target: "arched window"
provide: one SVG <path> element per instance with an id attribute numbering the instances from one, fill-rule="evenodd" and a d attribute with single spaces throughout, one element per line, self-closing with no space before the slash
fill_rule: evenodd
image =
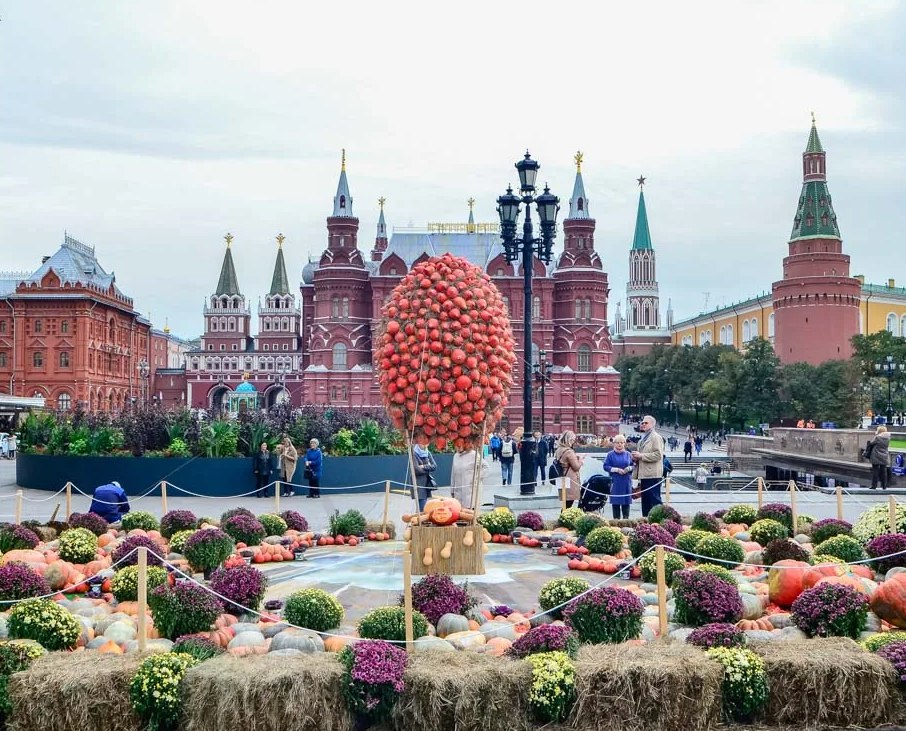
<path id="1" fill-rule="evenodd" d="M 236 323 L 235 318 L 231 317 L 230 316 L 228 323 L 228 327 L 229 331 L 235 331 L 236 327 Z"/>
<path id="2" fill-rule="evenodd" d="M 348 319 L 350 315 L 349 298 L 347 295 L 342 298 L 342 315 L 343 319 Z"/>
<path id="3" fill-rule="evenodd" d="M 225 317 L 221 317 L 220 320 L 220 330 L 225 331 L 226 331 L 227 327 L 227 320 Z"/>
<path id="4" fill-rule="evenodd" d="M 345 370 L 347 367 L 347 346 L 343 343 L 336 343 L 332 349 L 332 368 L 335 370 Z"/>
<path id="5" fill-rule="evenodd" d="M 906 315 L 901 316 L 901 334 L 906 333 Z"/>
<path id="6" fill-rule="evenodd" d="M 270 318 L 264 318 L 264 323 L 263 323 L 265 332 L 270 330 Z"/>
<path id="7" fill-rule="evenodd" d="M 61 352 L 59 355 L 59 364 L 61 368 L 68 368 L 70 365 L 70 354 L 67 352 Z"/>
<path id="8" fill-rule="evenodd" d="M 590 346 L 586 344 L 579 345 L 577 352 L 578 357 L 577 368 L 579 372 L 587 372 L 591 371 L 591 350 Z"/>
<path id="9" fill-rule="evenodd" d="M 541 319 L 541 298 L 537 296 L 533 297 L 532 315 L 533 319 Z"/>
<path id="10" fill-rule="evenodd" d="M 60 330 L 61 334 L 69 334 L 69 324 L 68 320 L 61 320 Z M 70 394 L 64 394 L 68 396 Z"/>
<path id="11" fill-rule="evenodd" d="M 733 325 L 727 325 L 727 340 L 726 345 L 735 345 L 734 329 Z"/>
<path id="12" fill-rule="evenodd" d="M 757 318 L 753 318 L 750 323 L 750 339 L 753 339 L 759 337 L 758 322 Z"/>
<path id="13" fill-rule="evenodd" d="M 285 332 L 290 330 L 290 323 L 289 318 L 285 317 L 283 317 L 281 323 L 282 321 L 282 328 Z"/>
<path id="14" fill-rule="evenodd" d="M 339 296 L 333 296 L 331 300 L 331 316 L 336 319 L 338 319 L 340 315 Z"/>
<path id="15" fill-rule="evenodd" d="M 72 402 L 72 398 L 70 394 L 66 392 L 62 392 L 57 398 L 57 403 L 58 409 L 63 411 L 67 411 L 71 409 Z"/>
<path id="16" fill-rule="evenodd" d="M 897 336 L 900 334 L 899 325 L 899 320 L 896 314 L 890 313 L 887 317 L 887 329 L 892 335 Z"/>
<path id="17" fill-rule="evenodd" d="M 586 299 L 584 303 L 584 317 L 585 321 L 591 321 L 591 303 L 592 305 L 591 299 Z"/>
<path id="18" fill-rule="evenodd" d="M 533 366 L 536 364 L 540 364 L 540 349 L 537 343 L 533 342 L 531 346 L 531 362 Z"/>
<path id="19" fill-rule="evenodd" d="M 726 326 L 721 326 L 720 331 L 720 344 L 728 344 L 727 337 L 727 330 Z"/>
<path id="20" fill-rule="evenodd" d="M 33 352 L 33 367 L 38 368 L 43 368 L 44 363 L 43 352 L 39 351 Z"/>
<path id="21" fill-rule="evenodd" d="M 341 195 L 339 201 L 339 208 L 343 211 L 346 207 L 346 200 L 345 195 Z"/>
<path id="22" fill-rule="evenodd" d="M 746 343 L 750 340 L 750 323 L 748 319 L 743 322 L 743 342 Z"/>
<path id="23" fill-rule="evenodd" d="M 217 331 L 218 329 L 218 321 L 215 317 L 210 319 L 211 326 L 211 330 L 213 331 Z"/>
<path id="24" fill-rule="evenodd" d="M 574 302 L 575 311 L 574 316 L 577 321 L 581 320 L 582 314 L 582 301 L 578 299 Z"/>
<path id="25" fill-rule="evenodd" d="M 583 211 L 584 209 L 584 201 L 582 197 L 579 197 L 577 203 L 577 210 L 579 211 Z"/>
<path id="26" fill-rule="evenodd" d="M 771 313 L 768 318 L 768 337 L 773 338 L 775 334 L 775 318 L 774 313 Z"/>

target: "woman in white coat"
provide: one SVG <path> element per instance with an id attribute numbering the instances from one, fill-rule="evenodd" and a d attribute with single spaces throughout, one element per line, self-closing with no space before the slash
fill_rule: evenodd
<path id="1" fill-rule="evenodd" d="M 487 462 L 480 456 L 476 450 L 457 451 L 453 457 L 451 478 L 452 496 L 459 501 L 464 508 L 472 508 L 473 490 L 473 480 L 476 458 L 481 460 L 479 479 L 479 490 L 484 481 L 488 466 Z"/>

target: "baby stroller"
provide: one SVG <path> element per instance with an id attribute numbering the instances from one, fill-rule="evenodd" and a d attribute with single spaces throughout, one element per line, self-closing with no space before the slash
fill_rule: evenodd
<path id="1" fill-rule="evenodd" d="M 612 481 L 608 475 L 601 474 L 590 477 L 583 483 L 580 494 L 579 507 L 586 512 L 597 512 L 602 510 L 606 506 L 608 497 L 610 493 Z"/>

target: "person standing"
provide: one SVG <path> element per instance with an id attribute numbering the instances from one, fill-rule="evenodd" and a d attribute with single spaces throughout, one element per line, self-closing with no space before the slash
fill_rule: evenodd
<path id="1" fill-rule="evenodd" d="M 626 437 L 619 433 L 613 439 L 613 450 L 608 453 L 603 463 L 603 470 L 611 475 L 612 481 L 610 496 L 613 515 L 614 519 L 628 519 L 632 500 L 632 480 L 633 464 L 630 453 L 626 451 Z"/>
<path id="2" fill-rule="evenodd" d="M 502 485 L 508 485 L 512 483 L 513 469 L 517 447 L 515 439 L 508 432 L 504 432 L 501 442 L 500 453 L 500 458 L 502 478 Z"/>
<path id="3" fill-rule="evenodd" d="M 697 456 L 701 455 L 703 444 L 703 440 L 701 436 L 696 436 L 694 441 L 695 451 Z"/>
<path id="4" fill-rule="evenodd" d="M 296 470 L 298 458 L 298 452 L 288 435 L 284 435 L 281 444 L 275 449 L 279 459 L 279 472 L 282 485 L 281 495 L 285 497 L 290 497 L 295 495 L 292 483 L 293 476 Z"/>
<path id="5" fill-rule="evenodd" d="M 119 482 L 114 481 L 110 483 L 99 486 L 94 490 L 92 500 L 89 507 L 89 512 L 94 513 L 102 517 L 110 523 L 118 522 L 122 516 L 131 511 L 127 496 Z"/>
<path id="6" fill-rule="evenodd" d="M 881 488 L 886 490 L 888 486 L 888 472 L 890 465 L 890 458 L 889 447 L 891 436 L 885 425 L 879 425 L 876 430 L 876 436 L 867 443 L 866 450 L 871 466 L 871 472 L 872 476 L 871 489 L 876 489 L 880 481 Z"/>
<path id="7" fill-rule="evenodd" d="M 489 440 L 489 447 L 493 461 L 498 461 L 500 456 L 501 439 L 495 430 L 492 434 Z"/>
<path id="8" fill-rule="evenodd" d="M 433 475 L 437 468 L 437 464 L 427 447 L 415 443 L 413 450 L 413 460 L 416 484 L 416 493 L 419 513 L 423 511 L 426 503 L 432 496 L 432 491 L 437 485 Z"/>
<path id="9" fill-rule="evenodd" d="M 709 471 L 704 463 L 700 463 L 695 472 L 695 481 L 698 489 L 703 490 L 706 488 Z"/>
<path id="10" fill-rule="evenodd" d="M 536 431 L 534 434 L 536 445 L 536 450 L 535 457 L 536 469 L 540 474 L 540 479 L 542 484 L 547 480 L 547 466 L 549 454 L 547 442 L 542 439 L 542 435 L 540 431 Z"/>
<path id="11" fill-rule="evenodd" d="M 579 499 L 581 485 L 580 472 L 583 461 L 582 457 L 576 454 L 574 447 L 577 441 L 577 435 L 572 430 L 563 432 L 553 458 L 560 464 L 563 476 L 567 478 L 566 499 L 566 506 L 571 508 L 575 501 Z"/>
<path id="12" fill-rule="evenodd" d="M 642 516 L 646 517 L 651 509 L 662 502 L 660 485 L 662 481 L 664 446 L 663 438 L 656 432 L 656 419 L 650 415 L 645 415 L 642 420 L 639 427 L 642 432 L 642 436 L 637 445 L 637 449 L 630 454 L 635 466 L 633 477 L 640 481 L 642 508 Z"/>
<path id="13" fill-rule="evenodd" d="M 478 484 L 479 494 L 485 478 L 488 467 L 487 462 L 479 456 L 477 450 L 470 450 L 458 451 L 453 455 L 451 478 L 452 497 L 459 501 L 462 507 L 471 509 L 473 498 L 473 481 L 475 473 L 475 459 L 481 459 L 480 471 L 478 478 Z"/>
<path id="14" fill-rule="evenodd" d="M 304 464 L 305 470 L 304 475 L 308 482 L 309 489 L 307 498 L 320 498 L 320 481 L 322 473 L 323 455 L 319 447 L 319 441 L 311 438 L 308 451 L 306 451 Z"/>
<path id="15" fill-rule="evenodd" d="M 17 437 L 15 433 L 11 433 L 8 437 L 8 447 L 9 459 L 15 459 L 17 450 Z"/>
<path id="16" fill-rule="evenodd" d="M 691 441 L 688 437 L 684 444 L 683 450 L 684 452 L 684 463 L 688 463 L 692 461 L 692 456 L 693 446 Z"/>
<path id="17" fill-rule="evenodd" d="M 271 483 L 272 467 L 271 455 L 266 442 L 262 442 L 258 451 L 253 459 L 253 471 L 255 475 L 257 492 L 255 497 L 268 497 L 268 487 Z"/>

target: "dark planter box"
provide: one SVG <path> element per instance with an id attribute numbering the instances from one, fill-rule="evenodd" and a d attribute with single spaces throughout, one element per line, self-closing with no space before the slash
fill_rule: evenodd
<path id="1" fill-rule="evenodd" d="M 27 455 L 20 452 L 16 461 L 16 478 L 18 487 L 55 491 L 61 489 L 69 480 L 89 495 L 99 485 L 117 480 L 129 495 L 144 494 L 155 488 L 150 494 L 159 496 L 159 483 L 165 479 L 169 485 L 168 496 L 176 497 L 182 494 L 174 485 L 205 496 L 226 497 L 249 492 L 256 487 L 251 458 L 218 458 L 90 457 Z M 384 490 L 384 480 L 408 481 L 409 470 L 407 457 L 403 455 L 368 457 L 324 457 L 321 488 L 346 487 L 333 493 L 378 492 Z M 452 454 L 439 454 L 434 456 L 438 466 L 436 480 L 439 485 L 449 485 L 452 465 Z M 301 459 L 293 479 L 294 483 L 305 484 Z M 401 485 L 394 484 L 394 489 L 402 489 Z"/>

